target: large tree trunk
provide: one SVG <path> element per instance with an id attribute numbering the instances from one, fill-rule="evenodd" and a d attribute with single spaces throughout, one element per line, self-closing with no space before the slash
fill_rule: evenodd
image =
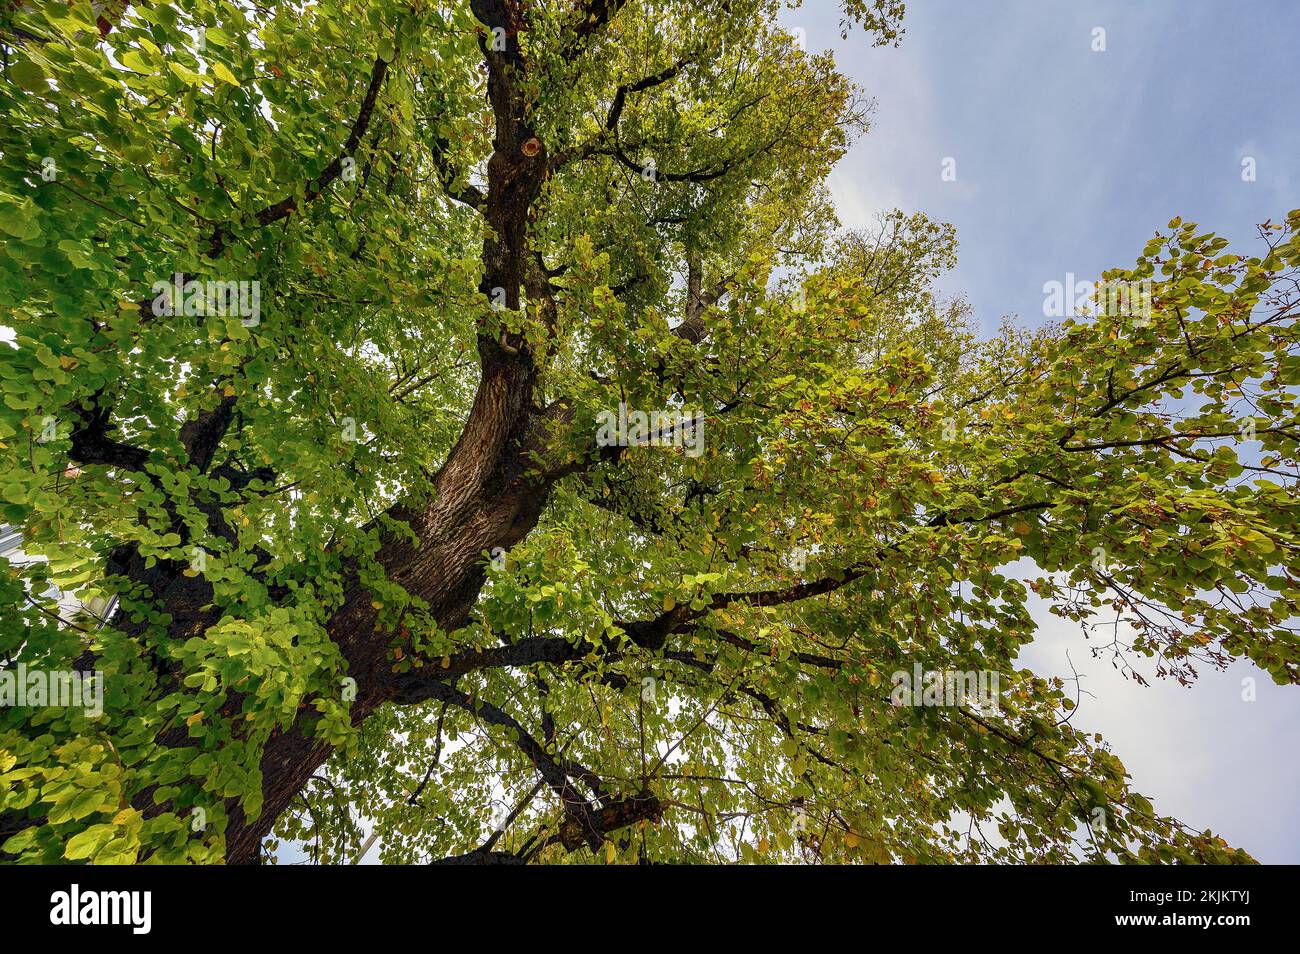
<path id="1" fill-rule="evenodd" d="M 382 547 L 377 557 L 394 582 L 426 601 L 439 628 L 450 631 L 464 626 L 486 577 L 483 553 L 515 544 L 535 527 L 546 500 L 548 483 L 525 477 L 530 458 L 529 432 L 533 369 L 527 354 L 505 354 L 495 341 L 482 340 L 483 378 L 468 421 L 455 449 L 435 481 L 436 494 L 423 511 L 395 510 L 392 515 L 409 523 L 421 542 L 416 546 L 403 536 Z M 259 818 L 249 820 L 236 808 L 227 836 L 227 863 L 256 863 L 260 844 L 285 808 L 330 755 L 333 748 L 309 738 L 296 726 L 269 739 L 262 756 L 263 808 Z M 379 626 L 370 591 L 354 581 L 327 627 L 358 686 L 350 714 L 356 727 L 396 693 L 387 652 L 392 634 Z"/>
<path id="2" fill-rule="evenodd" d="M 425 602 L 439 627 L 449 632 L 465 626 L 486 578 L 483 553 L 514 545 L 535 528 L 558 470 L 549 465 L 547 424 L 562 422 L 567 408 L 537 409 L 534 394 L 537 373 L 530 347 L 522 336 L 483 326 L 478 339 L 481 375 L 475 399 L 457 444 L 435 478 L 430 499 L 395 505 L 386 516 L 407 524 L 417 540 L 394 534 L 375 555 L 390 580 Z M 539 262 L 528 244 L 528 223 L 549 172 L 546 148 L 533 134 L 521 82 L 526 66 L 513 39 L 504 52 L 490 47 L 479 37 L 488 71 L 487 94 L 497 123 L 485 194 L 470 186 L 458 198 L 479 210 L 488 228 L 482 251 L 483 275 L 480 288 L 490 302 L 519 310 L 523 285 L 549 325 L 554 324 L 556 306 Z M 414 700 L 392 676 L 388 654 L 391 631 L 381 626 L 369 591 L 354 572 L 344 579 L 345 598 L 326 626 L 358 688 L 350 716 L 357 727 L 386 702 Z M 226 857 L 228 863 L 256 863 L 262 842 L 286 807 L 330 755 L 333 747 L 312 739 L 302 721 L 268 739 L 261 757 L 263 806 L 258 818 L 250 819 L 232 802 Z M 108 560 L 109 574 L 142 587 L 172 622 L 167 638 L 181 640 L 201 635 L 221 617 L 208 583 L 179 562 L 145 560 L 134 546 L 122 546 Z M 86 415 L 73 435 L 74 460 L 140 471 L 149 453 L 111 439 L 108 407 Z M 207 472 L 233 418 L 234 398 L 226 397 L 212 410 L 187 423 L 179 433 L 191 467 Z M 472 8 L 484 26 L 512 37 L 523 27 L 518 7 L 498 0 L 475 0 Z M 367 127 L 387 72 L 387 62 L 377 57 L 363 105 L 341 156 L 351 156 Z M 196 501 L 208 518 L 210 533 L 234 539 L 220 506 Z M 297 199 L 285 199 L 258 214 L 261 225 L 286 217 L 297 207 Z M 163 686 L 174 687 L 180 675 L 162 654 L 154 661 Z M 183 726 L 162 733 L 158 745 L 185 746 L 188 735 Z M 147 815 L 165 810 L 145 790 L 134 801 Z M 306 194 L 310 202 L 337 173 L 340 158 Z M 225 248 L 221 230 L 213 234 L 207 255 L 216 259 Z M 187 541 L 186 523 L 173 511 L 173 529 Z M 77 665 L 94 667 L 89 650 Z M 129 631 L 137 627 L 124 618 L 114 621 Z"/>

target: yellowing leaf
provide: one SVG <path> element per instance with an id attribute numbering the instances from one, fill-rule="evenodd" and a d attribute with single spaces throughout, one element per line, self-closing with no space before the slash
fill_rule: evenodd
<path id="1" fill-rule="evenodd" d="M 168 63 L 168 69 L 189 86 L 200 86 L 204 81 L 204 77 L 200 74 L 188 69 L 180 64 L 173 61 Z"/>
<path id="2" fill-rule="evenodd" d="M 212 67 L 213 73 L 217 79 L 228 84 L 236 86 L 240 86 L 238 81 L 230 70 L 223 64 L 219 62 L 213 62 Z"/>
<path id="3" fill-rule="evenodd" d="M 149 75 L 154 72 L 139 50 L 130 50 L 121 57 L 120 61 L 124 67 L 134 72 L 145 75 Z"/>

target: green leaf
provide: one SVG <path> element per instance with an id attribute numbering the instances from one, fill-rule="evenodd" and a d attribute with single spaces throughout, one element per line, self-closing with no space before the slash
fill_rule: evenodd
<path id="1" fill-rule="evenodd" d="M 46 92 L 48 89 L 45 72 L 38 64 L 26 59 L 19 59 L 9 67 L 9 78 L 20 87 L 31 92 Z"/>
<path id="2" fill-rule="evenodd" d="M 25 239 L 33 238 L 41 233 L 40 225 L 32 213 L 30 202 L 16 203 L 6 203 L 0 199 L 0 229 L 16 238 Z"/>
<path id="3" fill-rule="evenodd" d="M 89 858 L 114 837 L 117 830 L 112 824 L 101 823 L 92 825 L 80 833 L 70 838 L 65 846 L 64 857 L 74 861 Z"/>

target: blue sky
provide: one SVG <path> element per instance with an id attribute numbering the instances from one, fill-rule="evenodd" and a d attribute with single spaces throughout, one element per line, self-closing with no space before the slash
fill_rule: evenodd
<path id="1" fill-rule="evenodd" d="M 810 49 L 833 48 L 839 66 L 878 101 L 874 126 L 836 170 L 832 183 L 844 224 L 867 225 L 875 208 L 919 209 L 956 226 L 962 245 L 961 262 L 944 287 L 969 298 L 987 328 L 1008 312 L 1034 323 L 1042 316 L 1042 283 L 1073 274 L 1095 278 L 1106 267 L 1133 263 L 1146 239 L 1177 214 L 1240 240 L 1252 237 L 1255 225 L 1300 205 L 1300 122 L 1295 121 L 1300 79 L 1294 69 L 1300 5 L 1287 2 L 1065 2 L 1026 0 L 974 3 L 957 0 L 910 0 L 903 44 L 897 49 L 871 48 L 859 30 L 840 40 L 835 4 L 816 0 L 785 18 L 806 30 Z M 1243 183 L 1241 159 L 1255 158 L 1257 181 Z M 956 181 L 941 181 L 943 158 L 956 159 Z M 1092 52 L 1093 29 L 1105 29 L 1106 52 Z"/>
<path id="2" fill-rule="evenodd" d="M 1029 327 L 1043 322 L 1043 283 L 1096 277 L 1106 268 L 1132 264 L 1147 239 L 1177 214 L 1243 243 L 1251 242 L 1257 224 L 1300 206 L 1300 74 L 1295 69 L 1300 3 L 1208 0 L 1071 0 L 909 0 L 905 36 L 899 49 L 872 48 L 859 29 L 840 39 L 838 3 L 810 0 L 783 20 L 805 30 L 810 50 L 834 49 L 839 66 L 878 102 L 872 129 L 837 166 L 830 184 L 844 225 L 868 227 L 877 211 L 897 207 L 953 223 L 961 245 L 958 267 L 940 283 L 944 292 L 969 299 L 986 334 L 1007 314 Z M 1072 660 L 1087 692 L 1076 724 L 1103 732 L 1156 807 L 1200 828 L 1212 828 L 1265 863 L 1300 862 L 1300 761 L 1295 737 L 1300 721 L 1300 689 L 1278 687 L 1246 661 L 1223 673 L 1206 672 L 1192 689 L 1158 681 L 1146 689 L 1120 677 L 1107 659 L 1093 659 L 1081 634 L 1037 607 L 1042 636 L 1020 659 L 1040 673 L 1070 676 Z M 1257 701 L 1242 701 L 1242 679 L 1256 679 Z M 1242 181 L 1242 158 L 1255 159 L 1255 182 Z M 944 158 L 955 159 L 956 181 L 942 181 Z M 1093 52 L 1095 28 L 1105 29 L 1105 52 Z"/>

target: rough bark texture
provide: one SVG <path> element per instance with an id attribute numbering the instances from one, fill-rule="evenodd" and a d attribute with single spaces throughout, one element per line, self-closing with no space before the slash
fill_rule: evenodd
<path id="1" fill-rule="evenodd" d="M 543 416 L 534 411 L 534 386 L 537 372 L 530 350 L 520 336 L 482 334 L 478 342 L 482 378 L 460 439 L 434 481 L 435 494 L 422 512 L 399 506 L 391 515 L 408 523 L 419 539 L 418 547 L 404 537 L 387 542 L 377 557 L 393 581 L 428 602 L 439 627 L 450 631 L 465 625 L 486 576 L 481 554 L 516 544 L 536 526 L 547 497 L 548 483 L 525 476 L 531 457 L 529 434 Z M 527 238 L 530 212 L 548 173 L 546 150 L 531 132 L 520 84 L 524 63 L 513 38 L 522 25 L 512 3 L 475 2 L 472 8 L 487 29 L 503 28 L 511 39 L 503 52 L 481 43 L 488 70 L 488 94 L 496 119 L 494 150 L 488 164 L 488 188 L 479 208 L 491 230 L 484 243 L 481 291 L 495 303 L 503 293 L 506 309 L 518 309 L 531 262 Z M 249 821 L 237 813 L 226 835 L 228 863 L 255 863 L 261 842 L 285 807 L 329 756 L 331 747 L 312 741 L 296 727 L 269 740 L 262 759 L 264 806 L 259 818 Z M 359 688 L 350 714 L 358 726 L 380 706 L 395 699 L 402 688 L 388 676 L 386 633 L 378 631 L 369 591 L 355 583 L 327 627 Z"/>
<path id="2" fill-rule="evenodd" d="M 525 338 L 484 325 L 477 340 L 481 379 L 461 436 L 434 480 L 428 502 L 397 504 L 386 515 L 408 526 L 419 542 L 393 534 L 381 546 L 376 558 L 390 579 L 426 603 L 439 627 L 450 632 L 465 625 L 486 578 L 483 553 L 517 544 L 538 524 L 552 482 L 567 469 L 547 460 L 547 427 L 566 419 L 563 401 L 541 410 L 536 403 L 537 366 Z M 540 256 L 529 246 L 529 227 L 551 168 L 546 146 L 533 132 L 525 90 L 527 66 L 516 38 L 527 26 L 523 6 L 511 0 L 473 0 L 472 9 L 483 26 L 478 40 L 487 70 L 487 96 L 495 121 L 494 150 L 487 164 L 487 188 L 457 187 L 448 169 L 441 178 L 451 197 L 475 208 L 486 224 L 480 290 L 495 307 L 520 309 L 522 288 L 549 324 L 557 310 Z M 390 672 L 387 631 L 379 626 L 370 591 L 352 572 L 342 604 L 325 626 L 358 686 L 350 717 L 358 727 L 384 703 L 408 704 L 446 694 L 445 681 L 497 659 L 492 652 L 459 655 L 451 666 L 416 683 Z M 263 809 L 251 820 L 232 802 L 226 853 L 228 864 L 257 863 L 262 842 L 284 810 L 333 751 L 299 724 L 271 736 L 262 754 Z M 180 561 L 149 561 L 128 544 L 111 553 L 108 575 L 141 587 L 171 620 L 167 639 L 180 641 L 204 632 L 221 616 L 209 584 Z M 255 216 L 260 226 L 287 219 L 324 194 L 366 134 L 390 66 L 378 57 L 364 88 L 356 120 L 340 153 L 319 178 Z M 566 847 L 598 843 L 603 831 L 658 814 L 658 803 L 646 796 L 625 800 L 575 798 L 559 839 Z M 110 405 L 84 412 L 73 434 L 73 460 L 144 472 L 152 452 L 113 440 Z M 236 414 L 235 398 L 225 397 L 206 413 L 183 425 L 179 436 L 191 467 L 208 473 Z M 577 55 L 622 5 L 618 0 L 590 0 L 572 37 L 570 55 Z M 526 647 L 508 647 L 523 663 L 574 658 L 576 647 L 543 638 Z M 581 766 L 559 766 L 541 746 L 530 755 L 558 790 L 569 791 L 569 774 L 582 772 Z M 194 502 L 208 517 L 210 533 L 234 541 L 219 503 L 196 495 Z M 214 260 L 224 254 L 230 232 L 219 224 L 207 238 L 206 255 Z M 157 654 L 153 661 L 163 687 L 174 686 L 181 674 L 170 661 Z M 158 745 L 185 745 L 187 734 L 182 727 L 160 735 Z M 147 815 L 163 811 L 146 790 L 134 802 Z M 171 504 L 172 528 L 189 544 L 188 527 Z M 485 849 L 463 857 L 465 863 L 490 862 L 500 854 Z M 120 614 L 114 624 L 143 636 L 145 628 Z M 221 473 L 237 488 L 260 475 Z M 77 665 L 94 668 L 89 652 Z M 235 713 L 240 700 L 234 697 L 227 708 Z M 505 50 L 492 40 L 506 36 Z"/>

